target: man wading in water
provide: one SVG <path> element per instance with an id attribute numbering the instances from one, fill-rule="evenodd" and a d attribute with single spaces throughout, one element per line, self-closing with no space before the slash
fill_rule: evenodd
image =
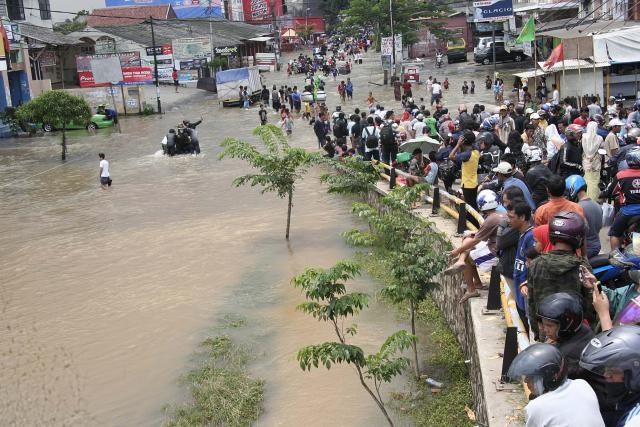
<path id="1" fill-rule="evenodd" d="M 107 190 L 111 186 L 111 182 L 109 171 L 109 162 L 105 158 L 105 153 L 99 153 L 100 162 L 99 165 L 100 170 L 99 174 L 99 178 L 102 190 Z"/>

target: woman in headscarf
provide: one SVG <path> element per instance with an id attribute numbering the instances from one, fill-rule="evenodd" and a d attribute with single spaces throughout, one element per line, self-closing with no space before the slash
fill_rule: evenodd
<path id="1" fill-rule="evenodd" d="M 584 177 L 587 183 L 587 194 L 594 201 L 598 200 L 599 194 L 599 186 L 602 158 L 598 151 L 603 145 L 603 138 L 597 134 L 598 127 L 598 123 L 594 121 L 587 123 L 586 130 L 582 137 L 583 159 L 583 168 L 585 172 Z"/>
<path id="2" fill-rule="evenodd" d="M 535 242 L 535 247 L 538 253 L 544 253 L 548 252 L 554 248 L 550 241 L 549 236 L 549 224 L 543 224 L 545 225 L 538 226 L 533 229 L 534 240 Z"/>
<path id="3" fill-rule="evenodd" d="M 557 153 L 564 143 L 557 129 L 556 125 L 551 124 L 546 127 L 545 131 L 545 138 L 547 154 L 547 158 L 550 158 Z"/>

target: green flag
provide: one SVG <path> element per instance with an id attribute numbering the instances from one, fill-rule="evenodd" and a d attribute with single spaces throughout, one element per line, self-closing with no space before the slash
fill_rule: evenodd
<path id="1" fill-rule="evenodd" d="M 520 34 L 516 39 L 516 43 L 521 43 L 533 41 L 535 40 L 535 28 L 534 19 L 532 15 L 529 19 L 523 28 Z"/>

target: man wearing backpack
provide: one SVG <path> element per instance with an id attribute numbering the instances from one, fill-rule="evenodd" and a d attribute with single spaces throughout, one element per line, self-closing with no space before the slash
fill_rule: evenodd
<path id="1" fill-rule="evenodd" d="M 351 147 L 356 150 L 359 146 L 360 136 L 362 133 L 362 128 L 360 122 L 360 118 L 359 114 L 354 113 L 350 118 L 350 122 L 351 126 L 349 132 L 350 137 L 351 141 Z"/>
<path id="2" fill-rule="evenodd" d="M 333 131 L 335 137 L 336 137 L 338 145 L 342 146 L 342 145 L 346 144 L 346 138 L 349 134 L 348 129 L 348 124 L 344 113 L 340 111 L 339 115 L 334 124 Z"/>
<path id="3" fill-rule="evenodd" d="M 359 130 L 359 134 L 356 135 L 356 147 L 359 154 L 364 158 L 365 152 L 365 142 L 366 144 L 365 138 L 361 137 L 364 130 L 368 125 L 367 117 L 367 113 L 363 111 L 360 115 Z"/>
<path id="4" fill-rule="evenodd" d="M 393 127 L 393 111 L 388 111 L 385 116 L 385 120 L 382 126 L 380 127 L 379 132 L 380 143 L 382 151 L 381 156 L 381 161 L 386 164 L 390 165 L 395 161 L 398 150 L 398 145 L 396 139 L 396 133 Z"/>
<path id="5" fill-rule="evenodd" d="M 327 133 L 325 125 L 325 113 L 321 111 L 318 117 L 315 121 L 313 128 L 319 144 L 319 148 L 322 148 L 323 144 L 324 144 Z"/>
<path id="6" fill-rule="evenodd" d="M 379 129 L 375 127 L 373 117 L 369 117 L 367 120 L 367 126 L 363 129 L 361 137 L 364 142 L 364 159 L 370 161 L 371 159 L 380 160 L 380 156 L 378 147 L 380 135 Z"/>

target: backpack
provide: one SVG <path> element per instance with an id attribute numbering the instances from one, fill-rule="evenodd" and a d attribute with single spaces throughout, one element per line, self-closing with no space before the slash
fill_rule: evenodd
<path id="1" fill-rule="evenodd" d="M 391 145 L 395 143 L 395 135 L 391 124 L 389 123 L 388 123 L 381 127 L 380 134 L 380 140 L 383 146 L 384 145 Z"/>
<path id="2" fill-rule="evenodd" d="M 344 137 L 348 135 L 348 130 L 347 123 L 345 119 L 340 119 L 338 118 L 335 122 L 333 131 L 334 135 L 336 138 L 340 138 Z"/>
<path id="3" fill-rule="evenodd" d="M 377 149 L 378 147 L 378 138 L 375 134 L 375 130 L 374 129 L 374 133 L 370 133 L 369 129 L 365 128 L 364 132 L 366 132 L 367 136 L 365 140 L 365 144 L 366 148 L 373 149 Z"/>

